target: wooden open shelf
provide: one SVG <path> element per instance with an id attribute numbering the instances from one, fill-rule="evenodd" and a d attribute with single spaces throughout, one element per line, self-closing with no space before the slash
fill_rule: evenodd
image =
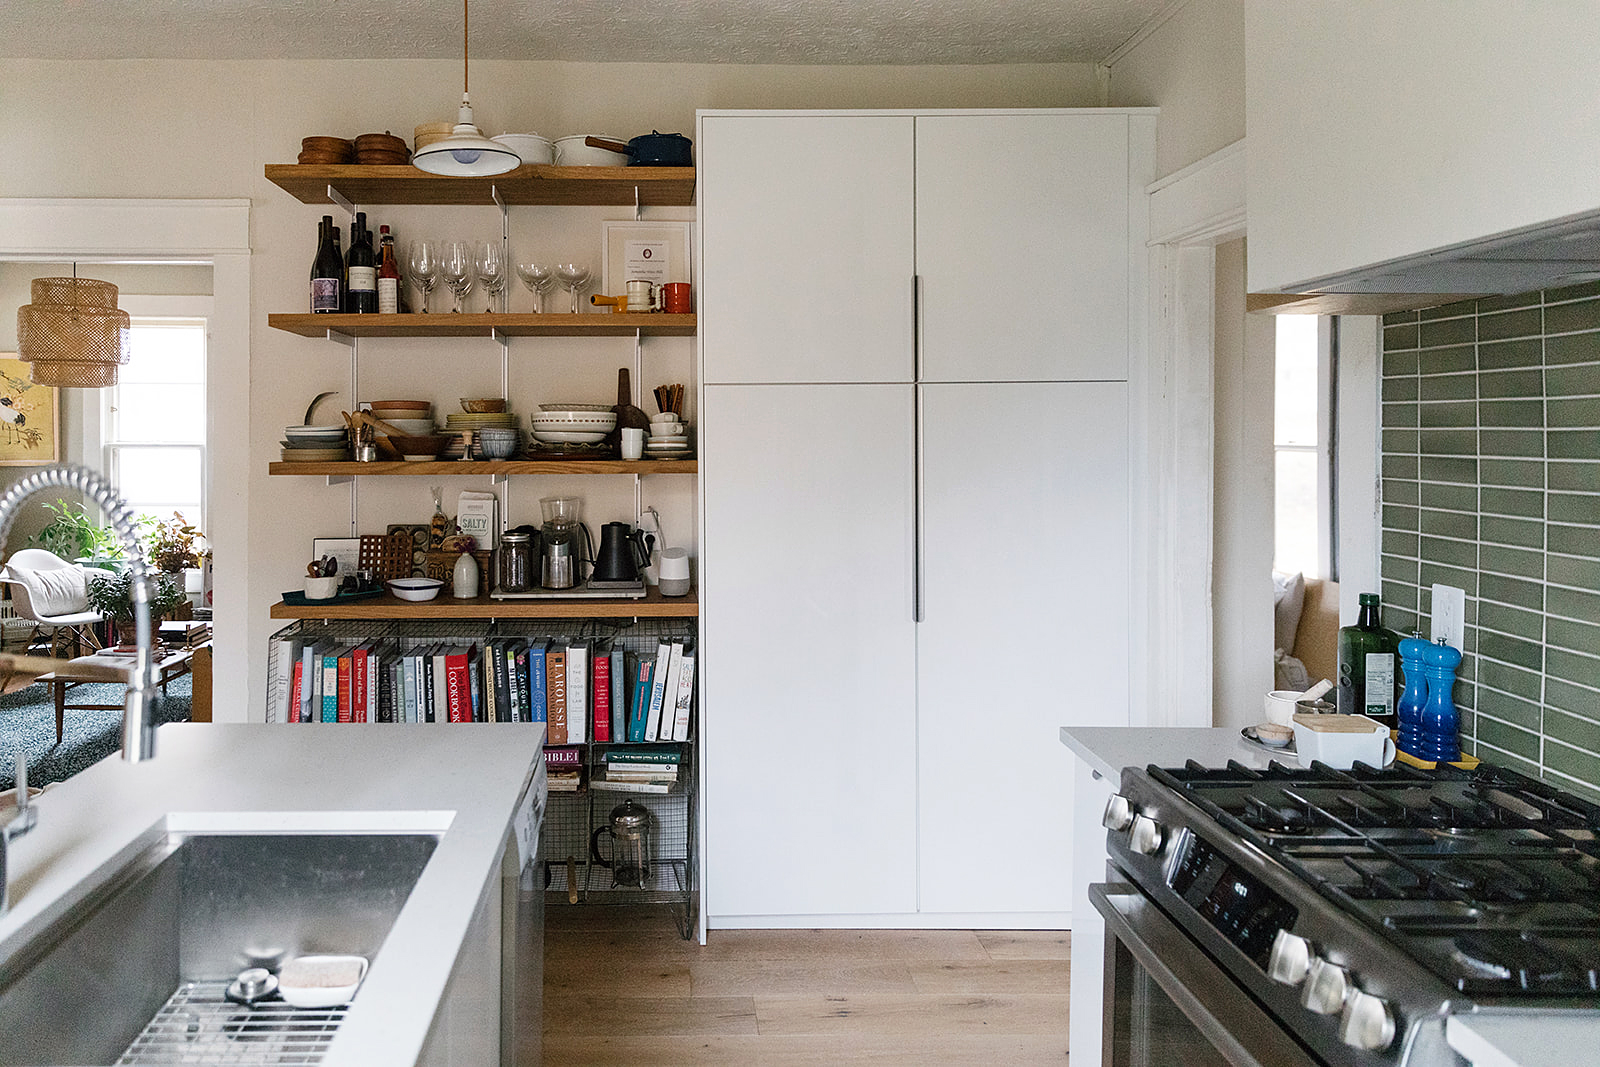
<path id="1" fill-rule="evenodd" d="M 698 460 L 607 460 L 563 459 L 559 460 L 522 460 L 327 462 L 273 462 L 269 464 L 269 475 L 306 476 L 458 476 L 556 474 L 693 474 L 698 472 Z"/>
<path id="2" fill-rule="evenodd" d="M 656 336 L 693 336 L 697 328 L 696 314 L 638 313 L 604 314 L 340 314 L 285 313 L 268 315 L 268 327 L 308 337 L 322 338 L 330 331 L 352 337 L 491 337 L 496 331 L 507 336 L 631 336 L 637 333 Z"/>
<path id="3" fill-rule="evenodd" d="M 305 204 L 332 204 L 327 191 L 330 186 L 352 204 L 493 205 L 495 192 L 506 205 L 600 205 L 687 206 L 693 203 L 697 171 L 691 167 L 564 167 L 525 164 L 516 170 L 490 177 L 456 177 L 430 174 L 409 166 L 266 164 L 265 178 Z"/>
<path id="4" fill-rule="evenodd" d="M 651 589 L 645 598 L 637 599 L 495 600 L 486 596 L 462 600 L 443 594 L 434 600 L 425 602 L 405 601 L 387 594 L 369 599 L 323 605 L 290 605 L 280 601 L 271 607 L 270 617 L 276 619 L 479 619 L 692 618 L 699 615 L 697 590 L 683 597 L 662 597 L 657 589 Z"/>

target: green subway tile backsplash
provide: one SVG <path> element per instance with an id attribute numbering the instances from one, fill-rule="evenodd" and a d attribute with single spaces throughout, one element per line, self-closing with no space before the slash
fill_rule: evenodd
<path id="1" fill-rule="evenodd" d="M 1465 750 L 1600 798 L 1600 281 L 1552 291 L 1498 296 L 1384 317 L 1381 396 L 1381 582 L 1386 624 L 1404 631 L 1427 622 L 1434 581 L 1467 590 L 1466 649 L 1456 688 Z"/>

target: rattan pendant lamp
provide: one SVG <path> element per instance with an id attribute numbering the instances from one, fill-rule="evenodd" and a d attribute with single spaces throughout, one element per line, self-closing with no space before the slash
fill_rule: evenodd
<path id="1" fill-rule="evenodd" d="M 414 154 L 412 162 L 415 167 L 429 173 L 453 176 L 487 176 L 501 174 L 521 166 L 520 157 L 506 147 L 485 137 L 474 122 L 468 91 L 468 49 L 467 44 L 468 0 L 463 0 L 463 96 L 456 124 L 450 136 L 429 145 Z"/>
<path id="2" fill-rule="evenodd" d="M 77 264 L 73 264 L 73 276 L 37 278 L 32 281 L 32 303 L 18 309 L 18 356 L 30 364 L 30 380 L 39 385 L 75 388 L 102 388 L 116 385 L 119 367 L 131 358 L 129 315 L 117 308 L 118 286 L 104 281 L 77 278 Z"/>

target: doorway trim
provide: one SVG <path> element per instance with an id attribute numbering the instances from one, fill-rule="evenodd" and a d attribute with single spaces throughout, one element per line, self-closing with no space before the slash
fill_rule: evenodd
<path id="1" fill-rule="evenodd" d="M 248 678 L 247 622 L 249 433 L 240 423 L 249 409 L 250 292 L 249 199 L 191 199 L 0 198 L 0 259 L 16 261 L 139 262 L 211 265 L 214 302 L 207 369 L 208 499 L 208 539 L 215 554 L 213 646 L 215 678 Z M 216 705 L 214 721 L 247 722 L 249 702 L 237 699 Z"/>

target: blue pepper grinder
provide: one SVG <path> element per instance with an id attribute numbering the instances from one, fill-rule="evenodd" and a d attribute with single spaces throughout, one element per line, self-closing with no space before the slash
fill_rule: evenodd
<path id="1" fill-rule="evenodd" d="M 1453 762 L 1460 758 L 1458 737 L 1459 716 L 1453 701 L 1455 672 L 1462 659 L 1461 652 L 1441 642 L 1427 646 L 1423 654 L 1423 673 L 1427 682 L 1428 696 L 1422 710 L 1420 751 L 1413 753 L 1420 759 L 1439 762 Z"/>
<path id="2" fill-rule="evenodd" d="M 1415 630 L 1411 636 L 1399 642 L 1399 652 L 1403 668 L 1404 688 L 1397 704 L 1398 734 L 1397 747 L 1402 751 L 1419 758 L 1422 747 L 1422 714 L 1428 695 L 1428 687 L 1423 667 L 1424 657 L 1430 646 Z"/>

